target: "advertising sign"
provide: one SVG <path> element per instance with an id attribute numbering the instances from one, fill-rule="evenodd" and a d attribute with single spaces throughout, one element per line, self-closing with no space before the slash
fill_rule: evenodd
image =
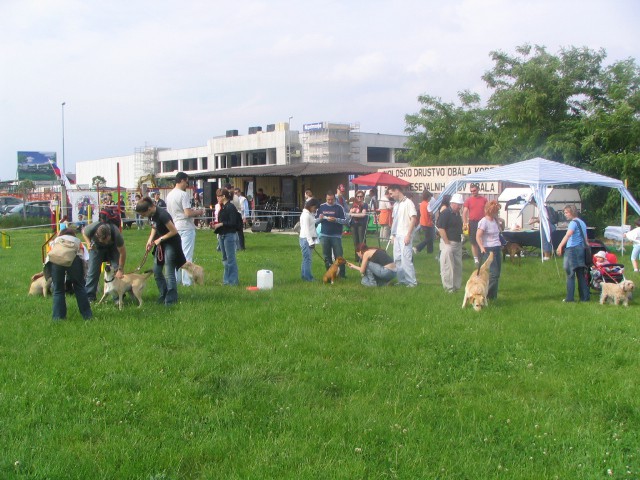
<path id="1" fill-rule="evenodd" d="M 323 122 L 316 122 L 318 123 L 304 124 L 303 127 L 303 131 L 314 131 L 321 130 L 325 127 L 324 126 Z"/>
<path id="2" fill-rule="evenodd" d="M 55 172 L 53 167 L 56 163 L 56 152 L 23 151 L 17 151 L 18 165 L 18 180 L 45 181 L 56 181 L 58 177 Z"/>
<path id="3" fill-rule="evenodd" d="M 390 168 L 383 168 L 378 171 L 385 172 L 410 182 L 409 190 L 413 192 L 421 193 L 426 189 L 435 194 L 441 193 L 451 181 L 470 174 L 494 168 L 500 165 L 478 165 L 456 166 L 407 166 L 402 167 Z M 498 182 L 484 182 L 479 184 L 480 193 L 488 195 L 499 194 L 498 188 L 499 188 Z M 469 193 L 470 184 L 466 184 L 463 193 Z"/>

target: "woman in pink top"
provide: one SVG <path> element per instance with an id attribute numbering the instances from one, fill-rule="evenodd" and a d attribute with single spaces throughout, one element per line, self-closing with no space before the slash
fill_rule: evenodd
<path id="1" fill-rule="evenodd" d="M 488 202 L 485 206 L 485 215 L 478 223 L 476 238 L 477 243 L 482 255 L 481 264 L 486 260 L 490 252 L 493 252 L 493 261 L 490 266 L 489 288 L 487 298 L 492 299 L 497 298 L 499 280 L 501 271 L 502 256 L 501 251 L 500 230 L 500 226 L 497 219 L 500 208 L 500 204 L 495 200 Z"/>

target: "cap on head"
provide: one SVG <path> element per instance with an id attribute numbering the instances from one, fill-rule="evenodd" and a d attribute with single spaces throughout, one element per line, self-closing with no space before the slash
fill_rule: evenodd
<path id="1" fill-rule="evenodd" d="M 599 251 L 594 255 L 597 257 L 601 258 L 606 259 L 606 252 L 604 251 Z"/>
<path id="2" fill-rule="evenodd" d="M 457 193 L 453 195 L 452 194 L 450 201 L 450 203 L 454 203 L 462 205 L 464 204 L 464 201 L 462 195 L 458 193 Z"/>

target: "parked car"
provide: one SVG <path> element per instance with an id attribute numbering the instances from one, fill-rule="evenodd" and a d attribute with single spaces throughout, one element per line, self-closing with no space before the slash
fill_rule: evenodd
<path id="1" fill-rule="evenodd" d="M 34 201 L 32 202 L 28 202 L 25 204 L 21 203 L 10 208 L 4 215 L 10 216 L 17 215 L 23 216 L 23 211 L 26 207 L 26 217 L 35 217 L 50 218 L 51 213 L 49 201 Z"/>
<path id="2" fill-rule="evenodd" d="M 22 200 L 16 197 L 10 196 L 0 196 L 0 214 L 4 214 L 11 207 L 22 203 Z"/>

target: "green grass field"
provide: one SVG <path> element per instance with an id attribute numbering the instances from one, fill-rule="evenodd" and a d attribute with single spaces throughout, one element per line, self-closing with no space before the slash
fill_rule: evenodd
<path id="1" fill-rule="evenodd" d="M 111 303 L 94 306 L 95 321 L 83 322 L 70 296 L 68 321 L 51 322 L 51 300 L 26 296 L 30 277 L 41 268 L 40 250 L 44 231 L 12 231 L 12 248 L 0 251 L 3 300 L 0 342 L 0 479 L 227 479 L 231 478 L 342 479 L 555 479 L 640 478 L 639 326 L 636 300 L 628 308 L 591 304 L 563 304 L 564 282 L 561 261 L 544 263 L 528 257 L 521 266 L 504 264 L 498 300 L 482 313 L 461 309 L 462 295 L 442 292 L 436 258 L 423 252 L 416 257 L 419 288 L 392 287 L 364 289 L 356 272 L 348 271 L 346 281 L 333 286 L 299 280 L 300 254 L 296 236 L 247 233 L 247 250 L 238 254 L 242 287 L 222 287 L 221 259 L 210 231 L 198 231 L 195 261 L 206 268 L 206 286 L 180 289 L 180 305 L 170 310 L 155 304 L 157 290 L 151 278 L 140 310 L 129 299 L 122 313 Z M 148 231 L 125 231 L 129 272 L 140 263 Z M 274 290 L 249 293 L 244 287 L 256 284 L 256 272 L 262 268 L 274 271 Z M 314 274 L 319 279 L 324 269 L 314 253 Z M 345 238 L 347 258 L 354 258 L 350 238 Z M 473 263 L 465 260 L 465 282 Z"/>

